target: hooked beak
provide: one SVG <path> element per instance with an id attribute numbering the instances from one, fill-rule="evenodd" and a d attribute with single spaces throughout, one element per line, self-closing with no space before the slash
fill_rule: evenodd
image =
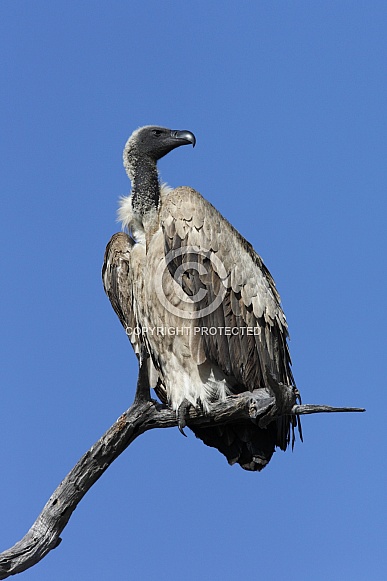
<path id="1" fill-rule="evenodd" d="M 196 139 L 193 133 L 189 131 L 185 130 L 173 130 L 175 131 L 171 131 L 171 136 L 175 139 L 176 139 L 182 142 L 181 145 L 192 144 L 194 148 L 195 147 L 196 141 Z"/>

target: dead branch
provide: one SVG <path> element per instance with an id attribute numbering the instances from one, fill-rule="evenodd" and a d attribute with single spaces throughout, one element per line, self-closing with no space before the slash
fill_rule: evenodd
<path id="1" fill-rule="evenodd" d="M 148 397 L 149 390 L 146 384 L 146 377 L 140 371 L 135 402 L 83 456 L 53 493 L 35 522 L 25 536 L 11 548 L 0 554 L 0 580 L 30 568 L 42 559 L 61 542 L 60 535 L 78 504 L 86 493 L 112 463 L 139 435 L 151 429 L 173 427 L 177 426 L 176 413 Z M 263 426 L 282 415 L 298 415 L 325 412 L 355 412 L 366 411 L 361 408 L 340 408 L 318 405 L 296 405 L 294 397 L 288 395 L 294 391 L 290 386 L 281 386 L 282 390 L 275 389 L 275 398 L 269 390 L 261 389 L 230 397 L 226 401 L 214 403 L 211 413 L 204 415 L 200 410 L 189 408 L 187 412 L 187 425 L 197 425 L 206 426 L 225 423 L 238 419 L 249 418 Z M 282 398 L 279 393 L 285 393 Z"/>

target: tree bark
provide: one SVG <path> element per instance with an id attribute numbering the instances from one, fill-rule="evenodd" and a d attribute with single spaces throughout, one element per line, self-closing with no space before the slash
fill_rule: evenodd
<path id="1" fill-rule="evenodd" d="M 82 457 L 53 493 L 35 522 L 25 536 L 11 548 L 0 554 L 0 580 L 21 572 L 33 566 L 61 543 L 60 535 L 78 504 L 86 493 L 118 456 L 141 434 L 151 429 L 174 427 L 178 425 L 175 412 L 148 397 L 149 390 L 146 384 L 146 376 L 140 371 L 135 402 Z M 322 405 L 296 405 L 293 397 L 288 396 L 294 390 L 289 386 L 276 386 L 282 388 L 274 390 L 275 398 L 268 390 L 260 389 L 230 397 L 226 401 L 213 404 L 211 412 L 205 415 L 199 409 L 188 408 L 186 420 L 188 426 L 193 425 L 207 426 L 218 424 L 227 423 L 236 419 L 249 418 L 263 427 L 281 415 L 298 415 L 325 412 L 361 412 L 363 408 L 338 408 Z"/>

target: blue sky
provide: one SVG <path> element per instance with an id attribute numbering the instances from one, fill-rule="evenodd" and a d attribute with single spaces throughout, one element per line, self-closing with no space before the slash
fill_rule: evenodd
<path id="1" fill-rule="evenodd" d="M 385 368 L 386 289 L 385 256 L 387 118 L 386 114 L 387 4 L 381 1 L 293 1 L 225 2 L 87 1 L 77 2 L 1 0 L 0 9 L 1 95 L 1 301 L 0 432 L 2 467 L 0 482 L 0 550 L 6 549 L 24 535 L 57 485 L 79 458 L 126 409 L 133 399 L 138 363 L 101 286 L 100 270 L 106 242 L 118 228 L 115 218 L 118 197 L 130 190 L 121 159 L 123 145 L 135 127 L 154 123 L 195 132 L 197 148 L 179 148 L 160 162 L 161 176 L 172 186 L 189 185 L 202 192 L 240 231 L 264 258 L 277 283 L 289 323 L 294 374 L 304 402 L 367 407 L 367 414 L 309 416 L 303 419 L 304 444 L 297 442 L 294 452 L 277 452 L 263 473 L 246 473 L 191 436 L 183 438 L 176 429 L 153 431 L 142 436 L 114 463 L 78 506 L 62 536 L 63 544 L 22 577 L 27 580 L 196 579 L 248 579 L 315 581 L 386 579 L 386 506 L 385 414 L 387 406 Z"/>

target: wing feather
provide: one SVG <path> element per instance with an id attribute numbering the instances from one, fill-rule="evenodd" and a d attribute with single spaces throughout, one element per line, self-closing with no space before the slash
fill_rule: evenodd
<path id="1" fill-rule="evenodd" d="M 133 257 L 134 241 L 130 236 L 122 232 L 113 235 L 106 248 L 102 272 L 102 278 L 105 291 L 133 347 L 135 354 L 139 358 L 143 342 L 147 338 L 140 333 L 141 323 L 138 319 L 136 309 L 135 289 L 140 279 L 136 275 L 136 261 Z M 148 358 L 148 374 L 150 386 L 154 388 L 161 399 L 165 401 L 165 390 L 161 382 L 159 374 L 152 358 Z"/>
<path id="2" fill-rule="evenodd" d="M 133 239 L 122 231 L 113 235 L 106 248 L 102 272 L 102 278 L 105 291 L 124 329 L 129 332 L 129 338 L 137 355 L 140 350 L 139 341 L 134 334 L 131 336 L 130 330 L 134 330 L 137 325 L 137 322 L 133 306 L 134 301 L 133 292 L 131 261 L 131 252 L 135 243 Z"/>
<path id="3" fill-rule="evenodd" d="M 189 284 L 183 282 L 182 287 L 188 295 L 202 297 L 194 304 L 199 317 L 196 323 L 203 328 L 216 329 L 214 333 L 201 333 L 195 346 L 196 351 L 203 353 L 227 375 L 235 386 L 235 393 L 262 387 L 270 390 L 265 371 L 270 370 L 281 384 L 294 384 L 287 342 L 288 334 L 287 323 L 280 304 L 280 298 L 271 275 L 254 249 L 219 213 L 215 208 L 193 189 L 183 186 L 172 191 L 164 201 L 160 213 L 160 223 L 163 230 L 166 254 L 178 251 L 179 259 L 169 261 L 168 267 L 172 276 L 189 264 Z M 289 439 L 290 419 L 278 421 L 276 445 L 285 449 Z M 222 288 L 226 292 L 218 307 L 212 308 Z M 192 272 L 192 262 L 197 263 L 197 272 Z M 183 249 L 189 246 L 189 252 Z"/>

